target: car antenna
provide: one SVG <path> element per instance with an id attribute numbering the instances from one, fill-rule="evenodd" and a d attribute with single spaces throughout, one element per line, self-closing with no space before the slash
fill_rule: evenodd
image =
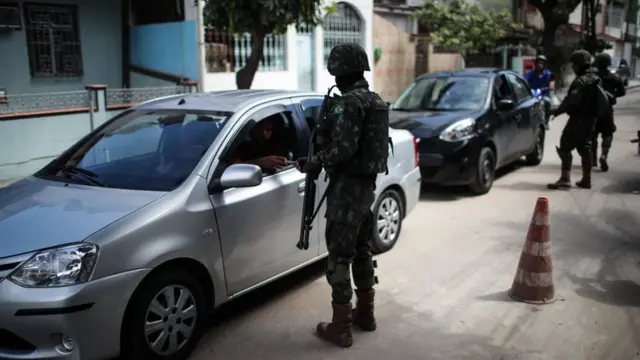
<path id="1" fill-rule="evenodd" d="M 178 105 L 184 105 L 186 102 L 184 98 L 182 98 L 178 103 Z"/>

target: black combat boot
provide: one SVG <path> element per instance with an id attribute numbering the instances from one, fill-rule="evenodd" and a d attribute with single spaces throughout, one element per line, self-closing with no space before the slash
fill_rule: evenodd
<path id="1" fill-rule="evenodd" d="M 547 188 L 554 190 L 566 190 L 570 189 L 572 185 L 571 186 L 570 170 L 563 170 L 561 171 L 561 175 L 560 177 L 556 182 L 547 184 Z"/>
<path id="2" fill-rule="evenodd" d="M 579 188 L 590 189 L 591 187 L 591 171 L 592 169 L 591 160 L 590 156 L 584 156 L 582 159 L 582 179 L 577 182 L 576 181 L 576 186 L 581 187 Z"/>
<path id="3" fill-rule="evenodd" d="M 362 290 L 355 290 L 356 298 L 356 308 L 353 309 L 353 324 L 363 331 L 376 331 L 377 326 L 374 314 L 374 305 L 375 291 L 374 289 Z"/>
<path id="4" fill-rule="evenodd" d="M 317 334 L 323 339 L 333 343 L 338 346 L 346 348 L 352 346 L 353 342 L 352 331 L 352 307 L 351 303 L 345 304 L 340 304 L 332 303 L 333 313 L 332 320 L 330 323 L 322 322 L 317 325 Z"/>
<path id="5" fill-rule="evenodd" d="M 607 155 L 603 152 L 599 160 L 600 165 L 600 169 L 604 172 L 606 172 L 609 170 L 609 166 L 607 160 Z"/>

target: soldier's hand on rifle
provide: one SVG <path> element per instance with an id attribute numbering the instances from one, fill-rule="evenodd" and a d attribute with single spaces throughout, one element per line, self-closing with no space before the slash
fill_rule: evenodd
<path id="1" fill-rule="evenodd" d="M 268 156 L 258 160 L 258 165 L 262 168 L 267 171 L 271 171 L 278 170 L 287 166 L 287 158 L 280 156 Z"/>
<path id="2" fill-rule="evenodd" d="M 300 157 L 296 162 L 296 167 L 300 172 L 305 173 L 310 171 L 319 169 L 321 167 L 320 164 L 314 162 L 310 162 L 307 157 Z"/>

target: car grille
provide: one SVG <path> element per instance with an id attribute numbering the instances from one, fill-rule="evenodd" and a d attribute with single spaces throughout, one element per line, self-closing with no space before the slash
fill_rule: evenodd
<path id="1" fill-rule="evenodd" d="M 0 281 L 1 281 L 19 266 L 23 262 L 29 259 L 33 254 L 24 254 L 20 255 L 6 258 L 0 258 Z"/>

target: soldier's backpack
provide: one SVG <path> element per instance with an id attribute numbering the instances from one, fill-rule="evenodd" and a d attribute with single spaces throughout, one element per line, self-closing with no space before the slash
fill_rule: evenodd
<path id="1" fill-rule="evenodd" d="M 596 84 L 595 95 L 595 102 L 594 102 L 596 118 L 599 120 L 607 120 L 612 116 L 613 112 L 613 104 L 615 104 L 615 96 L 604 89 L 600 84 Z"/>
<path id="2" fill-rule="evenodd" d="M 375 92 L 369 92 L 368 97 L 370 106 L 368 110 L 368 116 L 371 122 L 367 127 L 373 129 L 372 134 L 369 134 L 370 139 L 362 142 L 365 144 L 366 149 L 362 149 L 362 154 L 375 162 L 384 161 L 384 168 L 375 169 L 380 173 L 388 174 L 387 161 L 390 152 L 394 156 L 394 148 L 392 139 L 389 135 L 389 108 Z"/>

